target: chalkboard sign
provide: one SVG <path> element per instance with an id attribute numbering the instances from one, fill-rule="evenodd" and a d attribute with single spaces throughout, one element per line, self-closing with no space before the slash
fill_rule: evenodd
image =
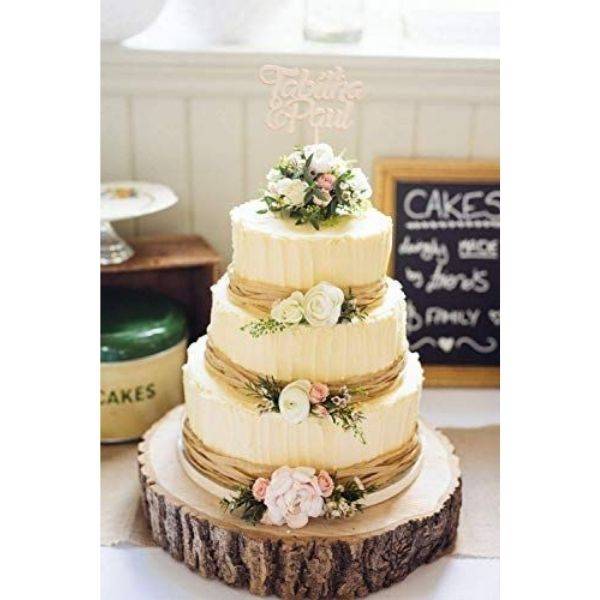
<path id="1" fill-rule="evenodd" d="M 426 381 L 431 385 L 492 386 L 498 384 L 500 356 L 500 198 L 499 169 L 497 163 L 474 161 L 384 159 L 376 164 L 376 204 L 394 218 L 394 243 L 391 275 L 401 282 L 407 297 L 407 326 L 411 349 L 418 352 L 425 367 Z"/>

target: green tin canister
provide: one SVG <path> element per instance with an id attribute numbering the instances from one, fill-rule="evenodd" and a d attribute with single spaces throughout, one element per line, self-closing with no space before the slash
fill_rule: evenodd
<path id="1" fill-rule="evenodd" d="M 188 333 L 185 312 L 178 303 L 162 295 L 147 291 L 115 287 L 103 287 L 101 293 L 101 386 L 100 397 L 102 442 L 121 442 L 139 439 L 150 426 L 170 409 L 183 401 L 181 368 L 185 361 Z"/>

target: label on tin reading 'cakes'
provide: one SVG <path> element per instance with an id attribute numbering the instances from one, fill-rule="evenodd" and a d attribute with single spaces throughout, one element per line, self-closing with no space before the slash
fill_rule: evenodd
<path id="1" fill-rule="evenodd" d="M 154 382 L 150 382 L 144 385 L 139 385 L 135 387 L 111 389 L 101 389 L 101 398 L 100 402 L 101 406 L 112 404 L 123 404 L 135 402 L 140 402 L 154 398 L 156 395 L 156 385 Z"/>
<path id="2" fill-rule="evenodd" d="M 101 374 L 100 406 L 101 410 L 101 441 L 121 441 L 139 438 L 157 420 L 173 407 L 182 402 L 183 398 L 181 368 L 185 360 L 186 341 L 184 340 L 172 348 L 154 355 L 140 359 L 121 362 L 101 363 Z"/>

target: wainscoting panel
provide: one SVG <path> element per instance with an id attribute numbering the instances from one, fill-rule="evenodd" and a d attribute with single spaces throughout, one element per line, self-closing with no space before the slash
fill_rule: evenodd
<path id="1" fill-rule="evenodd" d="M 133 178 L 164 183 L 174 188 L 181 201 L 165 212 L 116 225 L 125 236 L 153 233 L 198 233 L 212 243 L 228 262 L 232 253 L 228 210 L 239 202 L 256 197 L 265 184 L 265 173 L 276 159 L 297 144 L 313 143 L 315 132 L 304 123 L 293 133 L 269 130 L 264 123 L 269 91 L 259 84 L 256 73 L 267 57 L 260 55 L 201 53 L 153 53 L 114 48 L 103 50 L 102 75 L 102 180 Z M 267 60 L 284 64 L 302 64 L 312 69 L 323 69 L 337 63 L 346 68 L 350 79 L 363 78 L 368 94 L 355 109 L 353 127 L 342 133 L 319 132 L 319 138 L 353 159 L 372 177 L 372 163 L 378 156 L 409 156 L 472 158 L 496 158 L 499 154 L 499 67 L 495 60 L 346 57 L 329 58 L 324 56 L 276 57 Z"/>
<path id="2" fill-rule="evenodd" d="M 134 151 L 134 175 L 136 179 L 165 184 L 173 188 L 180 201 L 171 209 L 139 219 L 139 231 L 141 235 L 157 233 L 189 233 L 193 232 L 190 196 L 190 171 L 189 167 L 190 149 L 189 139 L 190 135 L 188 108 L 186 101 L 178 98 L 148 97 L 133 97 L 132 104 L 132 139 Z"/>

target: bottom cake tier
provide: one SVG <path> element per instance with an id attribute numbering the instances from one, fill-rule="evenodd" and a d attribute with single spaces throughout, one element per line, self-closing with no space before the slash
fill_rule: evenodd
<path id="1" fill-rule="evenodd" d="M 351 519 L 312 519 L 302 530 L 261 524 L 249 525 L 234 515 L 224 513 L 218 498 L 195 484 L 181 467 L 177 449 L 185 407 L 176 407 L 148 431 L 139 447 L 138 459 L 143 511 L 155 542 L 170 554 L 204 577 L 217 578 L 232 586 L 248 588 L 251 593 L 263 596 L 274 594 L 283 598 L 347 598 L 362 597 L 400 581 L 418 566 L 429 562 L 452 550 L 455 543 L 461 504 L 461 484 L 459 464 L 451 445 L 444 436 L 421 423 L 422 453 L 422 469 L 415 482 L 402 493 L 378 505 L 367 508 Z"/>
<path id="2" fill-rule="evenodd" d="M 187 364 L 183 368 L 186 409 L 189 428 L 206 447 L 223 455 L 262 465 L 271 465 L 274 469 L 283 465 L 291 467 L 304 466 L 333 471 L 369 461 L 403 447 L 414 436 L 418 417 L 423 375 L 417 354 L 409 353 L 400 385 L 383 395 L 360 402 L 356 406 L 364 415 L 362 426 L 365 443 L 329 420 L 311 416 L 301 423 L 291 425 L 278 412 L 261 413 L 256 399 L 235 390 L 208 373 L 204 361 L 206 338 L 202 338 L 189 347 Z"/>

